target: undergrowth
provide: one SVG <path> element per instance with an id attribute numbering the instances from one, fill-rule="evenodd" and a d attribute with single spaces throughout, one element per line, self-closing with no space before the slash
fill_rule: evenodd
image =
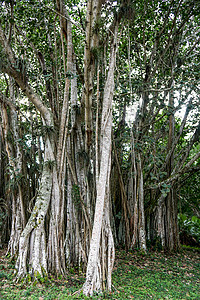
<path id="1" fill-rule="evenodd" d="M 198 249 L 192 249 L 184 248 L 179 254 L 168 255 L 162 252 L 150 252 L 145 255 L 138 252 L 129 252 L 127 253 L 123 250 L 117 250 L 116 257 L 112 280 L 113 278 L 112 292 L 95 295 L 90 299 L 182 299 L 200 299 L 200 262 Z M 46 300 L 51 299 L 55 300 L 66 299 L 89 299 L 83 295 L 74 294 L 81 288 L 84 282 L 84 274 L 78 273 L 74 270 L 70 270 L 66 278 L 55 279 L 54 277 L 49 278 L 43 283 L 14 284 L 13 278 L 13 264 L 10 264 L 8 259 L 1 257 L 0 274 L 0 299 L 25 299 Z"/>

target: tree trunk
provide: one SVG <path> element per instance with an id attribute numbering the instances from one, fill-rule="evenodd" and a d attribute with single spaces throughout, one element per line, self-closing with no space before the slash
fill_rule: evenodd
<path id="1" fill-rule="evenodd" d="M 89 249 L 89 240 L 91 229 L 88 203 L 87 202 L 86 178 L 85 161 L 84 140 L 81 126 L 82 116 L 80 112 L 80 108 L 77 101 L 77 87 L 76 66 L 74 61 L 72 67 L 74 77 L 71 81 L 71 129 L 70 134 L 67 140 L 67 217 L 66 228 L 65 249 L 67 264 L 67 266 L 71 265 L 81 267 L 85 270 L 86 268 Z"/>
<path id="2" fill-rule="evenodd" d="M 47 262 L 46 241 L 46 237 L 44 227 L 45 218 L 48 209 L 52 191 L 53 171 L 53 164 L 55 160 L 50 140 L 47 136 L 45 145 L 44 164 L 41 179 L 40 186 L 38 194 L 33 210 L 29 219 L 21 235 L 19 245 L 19 253 L 18 258 L 16 263 L 17 279 L 19 279 L 27 276 L 28 272 L 33 278 L 37 278 L 37 276 L 43 276 L 47 271 Z M 27 265 L 29 266 L 27 271 Z"/>
<path id="3" fill-rule="evenodd" d="M 96 202 L 94 220 L 91 240 L 86 276 L 86 281 L 83 287 L 83 293 L 86 295 L 92 295 L 94 291 L 98 292 L 104 289 L 103 274 L 106 274 L 106 270 L 107 268 L 108 283 L 107 288 L 111 289 L 111 274 L 114 257 L 112 234 L 110 228 L 109 215 L 104 213 L 104 209 L 107 197 L 109 199 L 108 193 L 109 193 L 110 166 L 111 154 L 111 142 L 112 120 L 112 103 L 114 87 L 114 74 L 115 66 L 116 46 L 113 44 L 110 60 L 110 66 L 105 86 L 104 92 L 102 112 L 101 129 L 100 152 L 100 169 L 98 178 Z M 100 247 L 101 237 L 103 233 L 102 243 L 106 239 L 105 234 L 107 230 L 107 242 L 110 243 L 106 257 L 109 266 L 101 265 L 101 253 L 104 252 L 104 245 Z M 116 43 L 117 31 L 117 27 L 115 30 L 115 36 L 114 43 Z M 102 230 L 103 223 L 107 227 Z M 103 260 L 105 263 L 105 256 Z"/>
<path id="4" fill-rule="evenodd" d="M 58 174 L 56 166 L 53 166 L 52 179 L 52 189 L 51 196 L 50 201 L 51 199 L 50 214 L 49 230 L 48 243 L 48 270 L 49 272 L 57 275 L 62 274 L 64 275 L 65 271 L 65 266 L 64 243 L 64 232 L 63 228 L 64 222 L 64 193 L 61 189 L 63 185 L 64 188 L 65 180 L 65 171 L 64 176 L 62 184 L 59 184 L 58 179 Z"/>
<path id="5" fill-rule="evenodd" d="M 20 138 L 19 133 L 18 120 L 17 113 L 15 107 L 14 81 L 10 77 L 9 84 L 9 88 L 11 101 L 9 107 L 9 118 L 6 107 L 4 106 L 2 111 L 3 127 L 4 136 L 5 140 L 6 150 L 8 156 L 9 164 L 12 169 L 10 173 L 10 180 L 12 187 L 10 188 L 10 192 L 12 200 L 12 221 L 10 239 L 8 245 L 7 254 L 8 252 L 12 258 L 17 254 L 19 245 L 19 238 L 21 233 L 25 226 L 26 220 L 23 200 L 22 185 L 22 158 L 23 154 L 19 142 Z M 12 133 L 12 142 L 9 137 Z"/>
<path id="6" fill-rule="evenodd" d="M 93 80 L 95 69 L 95 60 L 93 51 L 97 50 L 99 42 L 99 38 L 94 26 L 97 26 L 97 23 L 102 4 L 102 1 L 96 0 L 88 0 L 87 3 L 86 27 L 86 41 L 84 57 L 84 80 L 85 88 L 84 86 L 85 109 L 85 124 L 86 138 L 85 142 L 86 152 L 89 154 L 92 137 L 92 106 L 93 84 Z"/>
<path id="7" fill-rule="evenodd" d="M 139 225 L 139 236 L 138 234 L 139 239 L 139 243 L 140 249 L 146 252 L 147 249 L 146 244 L 146 235 L 145 224 L 144 205 L 144 191 L 143 180 L 143 176 L 141 160 L 140 154 L 138 154 L 138 168 L 139 186 L 138 196 L 139 206 Z"/>
<path id="8" fill-rule="evenodd" d="M 175 196 L 175 191 L 174 185 L 173 181 L 169 192 L 165 193 L 163 190 L 163 193 L 160 197 L 158 202 L 157 219 L 158 217 L 157 224 L 158 235 L 161 241 L 162 247 L 169 251 L 178 250 L 179 248 L 179 236 L 178 232 L 177 209 L 177 200 Z M 169 123 L 168 146 L 168 150 L 166 160 L 166 164 L 167 178 L 170 178 L 174 168 L 174 150 L 177 143 L 180 137 L 180 133 L 175 141 L 174 129 L 175 131 L 175 119 L 174 114 L 172 111 L 169 117 Z M 174 103 L 173 92 L 171 92 L 169 100 L 169 107 L 174 108 Z M 189 110 L 187 109 L 181 126 L 180 131 L 181 132 L 185 123 Z"/>
<path id="9" fill-rule="evenodd" d="M 132 135 L 132 171 L 134 178 L 132 182 L 134 186 L 132 188 L 133 192 L 131 196 L 133 197 L 132 203 L 133 201 L 134 205 L 132 205 L 134 208 L 133 217 L 132 215 L 133 223 L 133 234 L 131 247 L 134 248 L 134 247 L 138 247 L 145 252 L 146 252 L 147 249 L 146 244 L 146 232 L 145 225 L 144 204 L 144 192 L 143 175 L 141 159 L 140 154 L 135 151 L 134 139 Z"/>

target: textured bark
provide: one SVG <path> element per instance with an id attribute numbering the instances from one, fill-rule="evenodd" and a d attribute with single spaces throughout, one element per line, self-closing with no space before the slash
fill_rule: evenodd
<path id="1" fill-rule="evenodd" d="M 178 230 L 177 217 L 176 215 L 177 211 L 176 207 L 177 207 L 175 195 L 174 196 L 175 191 L 173 187 L 174 186 L 172 186 L 165 200 L 166 209 L 165 224 L 165 247 L 166 249 L 171 251 L 173 250 L 177 250 L 179 246 L 178 243 Z M 168 152 L 172 155 L 169 155 L 169 158 L 167 164 L 167 176 L 170 177 L 174 167 L 174 155 L 173 146 L 175 143 L 174 128 L 175 130 L 175 118 L 173 112 L 169 117 L 169 125 L 168 146 Z M 173 108 L 174 108 L 174 102 L 173 93 L 170 93 L 169 102 L 169 106 Z M 185 120 L 185 116 L 184 119 L 182 120 Z M 184 115 L 187 116 L 187 114 Z"/>
<path id="2" fill-rule="evenodd" d="M 134 209 L 132 218 L 133 220 L 133 234 L 131 247 L 134 248 L 134 247 L 138 247 L 145 252 L 146 252 L 147 249 L 146 244 L 146 232 L 145 225 L 144 204 L 144 193 L 143 174 L 140 153 L 136 153 L 134 143 L 134 139 L 132 135 L 132 144 L 133 142 L 132 149 L 132 173 L 134 174 L 133 183 L 133 193 L 132 198 L 133 196 Z"/>
<path id="3" fill-rule="evenodd" d="M 100 240 L 102 228 L 103 214 L 104 207 L 106 195 L 106 188 L 108 177 L 111 175 L 108 172 L 109 160 L 111 148 L 111 139 L 109 142 L 109 136 L 104 135 L 102 149 L 102 154 L 100 166 L 100 171 L 98 184 L 97 189 L 97 196 L 95 210 L 94 222 L 91 241 L 90 244 L 90 249 L 88 261 L 86 277 L 86 281 L 83 287 L 84 294 L 88 295 L 92 295 L 94 291 L 99 291 L 103 289 L 103 280 L 100 259 Z M 107 125 L 111 125 L 110 121 Z"/>
<path id="4" fill-rule="evenodd" d="M 86 141 L 85 143 L 86 147 L 86 152 L 88 152 L 90 148 L 91 141 L 92 135 L 92 106 L 93 84 L 93 80 L 95 68 L 95 60 L 96 60 L 94 52 L 98 49 L 99 38 L 97 33 L 99 29 L 94 27 L 97 26 L 97 22 L 99 15 L 101 9 L 102 1 L 96 0 L 88 0 L 87 3 L 86 27 L 86 41 L 84 57 L 84 80 L 85 88 L 84 86 L 85 109 L 85 119 Z"/>
<path id="5" fill-rule="evenodd" d="M 64 151 L 65 147 L 62 147 L 65 145 L 66 139 L 66 135 L 65 131 L 67 130 L 68 121 L 69 109 L 69 95 L 71 79 L 71 75 L 72 77 L 74 76 L 72 68 L 72 55 L 73 51 L 72 38 L 72 32 L 71 23 L 68 19 L 68 22 L 64 17 L 60 17 L 61 31 L 61 36 L 64 35 L 66 39 L 67 43 L 67 68 L 65 68 L 65 55 L 63 58 L 64 62 L 65 76 L 66 76 L 65 80 L 64 97 L 62 105 L 62 110 L 60 123 L 59 130 L 59 135 L 57 151 L 57 158 L 58 168 L 59 170 L 62 164 L 62 151 Z M 63 3 L 63 1 L 57 1 L 57 5 L 59 10 L 61 14 L 67 18 L 69 17 Z M 63 50 L 63 56 L 64 54 L 64 48 Z"/>
<path id="6" fill-rule="evenodd" d="M 8 157 L 9 164 L 13 169 L 10 175 L 10 179 L 13 183 L 13 188 L 9 190 L 12 200 L 12 218 L 10 239 L 8 245 L 7 253 L 11 254 L 11 257 L 15 256 L 18 252 L 19 242 L 19 238 L 22 231 L 25 226 L 26 220 L 24 208 L 22 188 L 22 150 L 19 143 L 20 138 L 19 135 L 18 120 L 17 113 L 15 108 L 14 82 L 10 77 L 9 84 L 10 100 L 6 102 L 9 107 L 9 118 L 8 116 L 6 107 L 4 105 L 2 112 L 3 128 L 6 150 Z M 11 142 L 8 136 L 12 133 L 12 140 Z M 14 188 L 15 184 L 17 186 Z"/>
<path id="7" fill-rule="evenodd" d="M 146 244 L 146 236 L 145 225 L 144 206 L 144 193 L 143 176 L 142 167 L 140 154 L 138 154 L 138 167 L 139 185 L 138 199 L 139 201 L 139 241 L 140 249 L 146 252 L 147 249 Z"/>
<path id="8" fill-rule="evenodd" d="M 158 201 L 157 214 L 157 235 L 160 239 L 162 247 L 165 248 L 165 228 L 164 221 L 166 217 L 166 209 L 164 205 L 164 202 L 165 196 L 162 194 L 159 199 Z"/>
<path id="9" fill-rule="evenodd" d="M 19 245 L 19 255 L 16 264 L 17 279 L 24 277 L 26 277 L 28 273 L 33 277 L 42 276 L 47 272 L 47 262 L 46 243 L 46 239 L 44 227 L 45 218 L 49 205 L 52 190 L 52 186 L 53 172 L 49 163 L 54 161 L 54 156 L 49 138 L 47 137 L 45 145 L 44 165 L 41 178 L 40 186 L 38 194 L 33 210 L 29 219 L 21 235 Z"/>
<path id="10" fill-rule="evenodd" d="M 55 161 L 53 139 L 53 117 L 51 112 L 43 103 L 38 95 L 34 91 L 28 83 L 22 72 L 14 68 L 16 64 L 16 59 L 0 25 L 0 41 L 9 62 L 7 65 L 2 66 L 4 72 L 13 77 L 21 89 L 28 98 L 36 107 L 43 117 L 44 123 L 48 130 L 49 134 L 46 138 L 45 145 L 44 163 L 39 191 L 34 208 L 28 221 L 21 235 L 19 243 L 19 253 L 16 265 L 18 279 L 27 275 L 27 272 L 31 273 L 33 277 L 38 275 L 37 274 L 43 275 L 43 271 L 47 272 L 46 240 L 44 226 L 45 217 L 48 209 L 52 190 L 53 168 Z M 27 271 L 27 261 L 29 261 L 29 268 Z"/>
<path id="11" fill-rule="evenodd" d="M 61 38 L 63 50 L 63 58 L 65 74 L 65 79 L 64 98 L 62 104 L 62 110 L 60 119 L 59 130 L 59 135 L 57 149 L 56 165 L 53 171 L 53 183 L 51 199 L 51 214 L 49 226 L 48 255 L 48 262 L 49 260 L 48 268 L 50 272 L 57 274 L 64 274 L 66 268 L 65 263 L 66 257 L 65 259 L 64 243 L 65 245 L 64 228 L 64 218 L 65 196 L 66 163 L 67 137 L 68 131 L 69 111 L 69 107 L 70 85 L 72 91 L 73 87 L 71 83 L 75 74 L 73 69 L 72 56 L 73 51 L 72 38 L 72 33 L 71 22 L 69 21 L 69 17 L 65 7 L 63 1 L 57 1 L 57 6 L 60 13 Z M 67 43 L 67 69 L 65 65 L 64 37 Z"/>
<path id="12" fill-rule="evenodd" d="M 1 198 L 0 205 L 1 222 L 0 227 L 0 248 L 2 248 L 4 244 L 8 242 L 8 240 L 10 237 L 10 232 L 8 224 L 9 216 L 9 212 L 8 207 L 11 206 L 7 204 L 10 202 L 10 197 L 7 197 L 5 192 L 7 183 L 7 179 L 5 176 L 5 172 L 7 164 L 7 160 L 4 155 L 5 152 L 6 154 L 6 148 L 3 131 L 3 126 L 2 122 L 3 118 L 3 104 L 0 103 L 0 120 L 1 118 L 0 127 L 0 183 L 1 181 L 0 188 L 0 200 Z"/>
<path id="13" fill-rule="evenodd" d="M 110 171 L 108 172 L 107 187 L 106 194 L 104 211 L 102 229 L 101 242 L 100 263 L 102 267 L 102 279 L 101 288 L 104 290 L 111 290 L 111 282 L 112 282 L 111 278 L 113 266 L 114 265 L 115 253 L 114 243 L 113 236 L 110 223 L 110 214 L 111 216 L 110 207 L 110 188 L 109 190 L 110 185 L 109 180 L 110 182 Z M 111 158 L 110 156 L 109 169 L 111 166 Z"/>
<path id="14" fill-rule="evenodd" d="M 10 239 L 8 245 L 7 253 L 10 253 L 11 257 L 15 256 L 17 253 L 19 245 L 19 238 L 21 233 L 23 229 L 22 217 L 20 207 L 20 201 L 19 188 L 18 191 L 10 190 L 10 192 L 12 200 L 12 221 Z M 6 151 L 8 156 L 8 160 L 11 167 L 12 166 L 14 172 L 15 172 L 17 167 L 16 162 L 20 164 L 21 160 L 17 162 L 15 159 L 13 151 L 13 145 L 10 143 L 8 137 L 7 139 L 8 134 L 11 129 L 9 125 L 8 116 L 6 110 L 4 106 L 2 113 L 3 121 L 3 129 L 6 147 Z M 11 173 L 10 176 L 10 180 L 13 181 L 15 180 L 15 176 L 16 174 Z"/>
<path id="15" fill-rule="evenodd" d="M 178 221 L 177 223 L 177 200 L 175 196 L 175 190 L 173 182 L 171 188 L 170 186 L 170 191 L 161 195 L 158 201 L 157 214 L 157 233 L 160 240 L 163 248 L 169 251 L 178 250 L 179 246 Z M 175 139 L 175 132 L 174 134 L 175 126 L 175 118 L 173 112 L 169 117 L 169 127 L 167 156 L 166 157 L 166 165 L 167 177 L 170 178 L 174 168 L 174 149 L 178 142 L 186 121 L 190 109 L 187 109 L 180 128 L 180 131 L 177 137 Z M 173 110 L 174 104 L 173 94 L 170 92 L 169 105 Z"/>
<path id="16" fill-rule="evenodd" d="M 89 249 L 89 239 L 91 230 L 90 219 L 86 197 L 87 192 L 86 189 L 86 176 L 84 152 L 84 140 L 81 127 L 81 115 L 77 100 L 77 77 L 75 76 L 71 81 L 71 129 L 67 141 L 67 217 L 66 228 L 65 249 L 67 264 L 67 266 L 72 265 L 81 268 L 86 269 L 87 260 Z M 76 75 L 76 66 L 73 61 L 72 71 L 73 69 L 73 74 Z"/>
<path id="17" fill-rule="evenodd" d="M 67 159 L 68 163 L 67 180 L 67 214 L 66 235 L 65 244 L 67 264 L 71 264 L 74 266 L 82 267 L 85 269 L 87 262 L 88 253 L 89 245 L 90 227 L 90 223 L 86 200 L 86 190 L 84 162 L 84 158 L 79 155 L 84 149 L 80 137 L 82 135 L 81 131 L 77 129 L 68 139 L 67 146 L 67 153 L 68 151 Z M 78 128 L 80 129 L 78 122 L 77 124 Z"/>
<path id="18" fill-rule="evenodd" d="M 65 266 L 64 243 L 64 222 L 63 224 L 64 218 L 64 192 L 59 184 L 58 180 L 58 176 L 56 167 L 54 165 L 52 175 L 52 185 L 51 200 L 51 204 L 50 209 L 51 213 L 49 225 L 48 246 L 47 257 L 48 255 L 48 272 L 52 273 L 57 275 L 65 273 Z"/>
<path id="19" fill-rule="evenodd" d="M 109 69 L 104 91 L 102 111 L 101 128 L 100 153 L 100 169 L 98 178 L 96 202 L 94 220 L 91 240 L 86 276 L 86 281 L 83 287 L 83 293 L 86 295 L 92 295 L 94 291 L 99 291 L 105 289 L 103 275 L 107 273 L 108 279 L 108 284 L 106 288 L 111 289 L 111 278 L 112 266 L 114 258 L 112 233 L 111 234 L 109 219 L 109 214 L 104 214 L 104 209 L 109 190 L 110 167 L 111 151 L 111 141 L 112 119 L 112 103 L 114 87 L 114 74 L 115 66 L 116 46 L 113 45 L 111 53 Z M 106 258 L 109 265 L 105 265 L 105 256 L 103 259 L 104 264 L 101 264 L 101 254 L 109 244 L 108 253 L 106 253 Z M 105 237 L 105 230 L 107 230 L 108 244 L 104 246 Z M 116 27 L 115 36 L 114 43 L 116 43 L 117 31 Z M 103 223 L 107 227 L 103 228 Z M 102 241 L 102 245 L 100 247 L 100 241 Z M 102 233 L 103 235 L 101 240 Z"/>
<path id="20" fill-rule="evenodd" d="M 122 207 L 124 216 L 125 230 L 124 235 L 125 233 L 125 245 L 127 251 L 130 247 L 130 224 L 129 226 L 130 210 L 128 204 L 125 188 L 122 176 L 121 168 L 119 162 L 117 152 L 115 145 L 114 146 L 115 159 L 116 161 L 118 172 L 119 182 L 121 194 L 122 203 Z"/>

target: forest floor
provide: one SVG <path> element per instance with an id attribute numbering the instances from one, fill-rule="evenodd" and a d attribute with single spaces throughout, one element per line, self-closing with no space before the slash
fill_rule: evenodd
<path id="1" fill-rule="evenodd" d="M 154 299 L 200 299 L 200 251 L 197 249 L 183 249 L 181 252 L 171 255 L 160 252 L 153 252 L 143 255 L 136 251 L 127 253 L 123 250 L 117 250 L 115 263 L 112 280 L 113 282 L 112 292 L 98 295 L 88 298 L 81 294 L 76 294 L 84 282 L 84 274 L 70 268 L 68 277 L 59 279 L 51 278 L 47 279 L 42 283 L 20 283 L 16 284 L 14 281 L 14 264 L 5 257 L 5 251 L 0 251 L 0 299 L 30 299 L 45 300 L 50 299 L 54 300 L 67 299 Z"/>

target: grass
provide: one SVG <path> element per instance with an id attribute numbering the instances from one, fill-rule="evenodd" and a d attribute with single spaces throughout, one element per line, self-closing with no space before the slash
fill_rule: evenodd
<path id="1" fill-rule="evenodd" d="M 143 255 L 137 252 L 129 252 L 127 253 L 123 250 L 117 251 L 113 275 L 113 286 L 112 292 L 92 296 L 91 299 L 178 299 L 200 299 L 200 260 L 198 249 L 192 249 L 184 248 L 180 253 L 172 255 L 168 255 L 162 252 L 151 252 L 146 255 Z M 66 299 L 89 299 L 83 295 L 72 295 L 81 287 L 84 282 L 84 274 L 78 274 L 72 270 L 67 277 L 58 279 L 52 278 L 46 281 L 42 284 L 15 284 L 13 281 L 13 264 L 9 260 L 2 257 L 0 263 L 0 299 L 25 299 L 46 300 L 51 299 L 55 300 Z"/>

